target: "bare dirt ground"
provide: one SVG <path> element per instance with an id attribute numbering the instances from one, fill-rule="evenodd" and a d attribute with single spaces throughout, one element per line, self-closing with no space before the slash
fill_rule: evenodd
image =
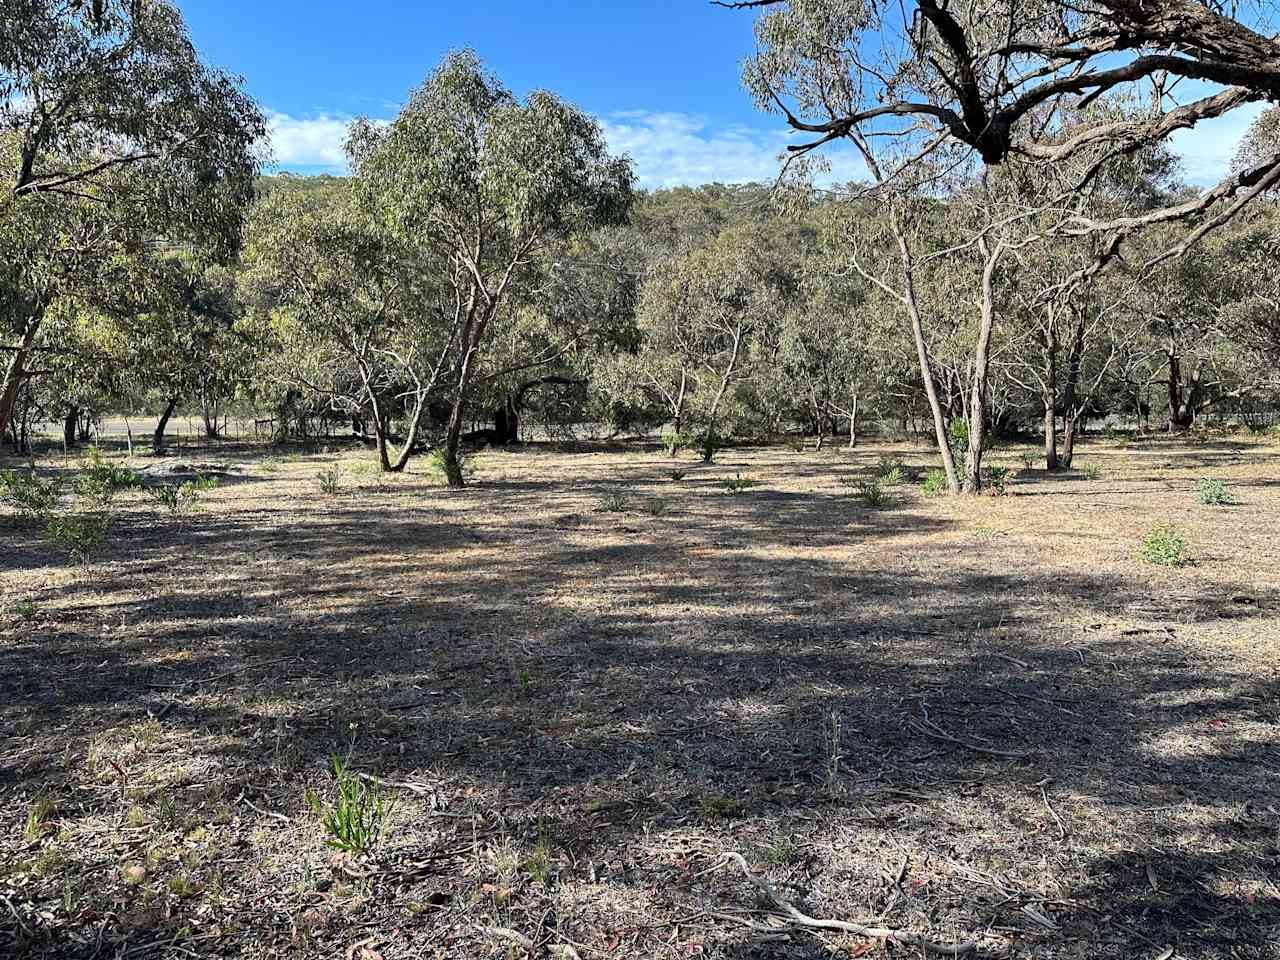
<path id="1" fill-rule="evenodd" d="M 211 454 L 244 467 L 187 518 L 170 518 L 140 491 L 120 495 L 112 538 L 101 559 L 80 570 L 9 518 L 0 516 L 0 957 L 344 957 L 348 960 L 525 955 L 591 958 L 922 956 L 921 947 L 780 923 L 759 881 L 811 918 L 861 920 L 1000 957 L 1237 959 L 1280 957 L 1280 446 L 1231 439 L 1200 443 L 1089 444 L 1078 457 L 1101 468 L 1100 479 L 1023 470 L 1005 498 L 927 499 L 911 486 L 880 510 L 862 505 L 841 479 L 870 475 L 882 454 L 926 465 L 925 451 L 901 446 L 799 453 L 786 448 L 726 450 L 715 465 L 675 464 L 652 451 L 526 449 L 480 454 L 471 488 L 447 492 L 425 470 L 385 481 L 356 469 L 366 453 L 288 455 L 244 447 Z M 353 766 L 399 786 L 381 844 L 364 858 L 333 852 L 303 791 L 332 792 L 331 754 L 350 750 Z M 1139 539 L 1161 521 L 1183 530 L 1197 562 L 1171 570 L 1136 560 Z M 1200 506 L 1191 487 L 1204 474 L 1226 480 L 1239 506 Z M 322 496 L 315 474 L 341 460 L 343 490 Z M 734 495 L 722 483 L 738 474 L 758 484 Z"/>

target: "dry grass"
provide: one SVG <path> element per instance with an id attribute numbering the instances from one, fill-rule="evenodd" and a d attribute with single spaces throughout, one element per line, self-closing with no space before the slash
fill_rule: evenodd
<path id="1" fill-rule="evenodd" d="M 1007 497 L 937 501 L 900 487 L 893 507 L 867 509 L 840 479 L 869 475 L 882 454 L 926 465 L 921 449 L 732 450 L 672 481 L 672 462 L 651 451 L 484 452 L 473 487 L 451 493 L 422 473 L 384 480 L 359 472 L 356 453 L 274 459 L 247 448 L 227 454 L 244 468 L 188 519 L 163 517 L 142 493 L 123 496 L 111 546 L 87 571 L 72 566 L 2 516 L 0 532 L 0 955 L 31 957 L 192 956 L 403 958 L 520 955 L 522 948 L 477 929 L 492 925 L 590 957 L 820 957 L 863 954 L 865 942 L 843 934 L 770 930 L 752 883 L 717 862 L 735 850 L 808 915 L 879 921 L 945 942 L 976 938 L 986 954 L 1061 958 L 1273 958 L 1280 935 L 1277 632 L 1280 591 L 1280 448 L 1227 441 L 1085 448 L 1102 479 L 1022 471 Z M 360 861 L 332 853 L 304 799 L 304 788 L 331 789 L 329 756 L 352 741 L 359 769 L 405 783 L 381 847 Z M 1181 528 L 1198 562 L 1181 570 L 1145 566 L 1135 558 L 1141 535 L 1161 521 Z M 1227 481 L 1241 504 L 1213 509 L 1196 503 L 1193 482 L 1206 473 Z M 323 497 L 315 475 L 341 458 L 343 490 Z M 602 495 L 622 489 L 625 512 L 599 511 Z M 722 482 L 738 474 L 759 483 L 732 496 Z"/>

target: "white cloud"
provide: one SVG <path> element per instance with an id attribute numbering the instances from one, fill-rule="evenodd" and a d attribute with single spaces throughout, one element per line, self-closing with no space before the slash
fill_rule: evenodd
<path id="1" fill-rule="evenodd" d="M 772 130 L 733 124 L 717 128 L 700 118 L 679 112 L 627 111 L 612 114 L 602 123 L 611 151 L 631 155 L 640 184 L 648 189 L 715 182 L 734 183 L 773 180 L 780 172 L 780 159 L 788 142 L 794 142 L 795 134 L 780 124 Z M 304 119 L 273 111 L 268 116 L 275 166 L 284 169 L 343 173 L 348 170 L 342 148 L 351 118 L 328 113 Z M 847 181 L 865 176 L 865 167 L 850 149 L 833 146 L 824 149 L 817 155 L 830 169 L 816 174 L 822 182 Z"/>
<path id="2" fill-rule="evenodd" d="M 274 163 L 283 169 L 320 168 L 336 173 L 345 172 L 347 168 L 343 147 L 351 119 L 324 114 L 310 118 L 296 118 L 282 113 L 270 112 L 268 118 Z"/>
<path id="3" fill-rule="evenodd" d="M 1182 157 L 1184 175 L 1188 182 L 1200 186 L 1214 185 L 1227 174 L 1237 146 L 1253 121 L 1271 105 L 1264 103 L 1255 103 L 1240 107 L 1223 116 L 1201 122 L 1189 130 L 1179 130 L 1170 137 L 1171 148 Z"/>
<path id="4" fill-rule="evenodd" d="M 702 118 L 675 112 L 626 111 L 612 114 L 601 123 L 612 151 L 631 156 L 641 187 L 654 188 L 704 184 L 712 182 L 735 183 L 773 180 L 780 171 L 780 156 L 793 135 L 786 128 L 764 129 L 735 125 L 715 129 Z M 820 153 L 831 169 L 819 177 L 825 182 L 853 180 L 865 175 L 865 166 L 849 149 L 830 148 Z"/>

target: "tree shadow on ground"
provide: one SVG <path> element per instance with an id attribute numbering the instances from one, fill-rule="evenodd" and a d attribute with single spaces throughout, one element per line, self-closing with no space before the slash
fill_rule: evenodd
<path id="1" fill-rule="evenodd" d="M 1272 623 L 1280 598 L 1233 582 L 1166 596 L 1135 576 L 988 568 L 947 543 L 953 524 L 914 507 L 872 512 L 843 497 L 768 489 L 737 497 L 682 488 L 678 518 L 593 513 L 592 497 L 603 481 L 572 486 L 502 482 L 425 502 L 415 483 L 356 503 L 299 503 L 202 518 L 181 528 L 125 524 L 111 565 L 40 589 L 42 612 L 0 644 L 0 718 L 11 733 L 0 754 L 0 790 L 15 798 L 48 791 L 86 822 L 182 796 L 198 811 L 242 800 L 300 821 L 307 816 L 301 784 L 319 779 L 331 754 L 355 736 L 360 766 L 423 790 L 421 819 L 387 855 L 443 849 L 432 809 L 501 825 L 522 843 L 547 832 L 566 859 L 556 884 L 592 901 L 563 922 L 579 941 L 619 927 L 606 903 L 626 895 L 662 914 L 753 905 L 751 884 L 714 864 L 724 850 L 741 850 L 814 916 L 875 916 L 942 937 L 981 933 L 998 952 L 1043 956 L 1130 956 L 1171 946 L 1189 957 L 1263 956 L 1280 930 L 1280 898 L 1274 888 L 1280 683 L 1195 644 L 1196 632 L 1221 621 Z M 300 854 L 292 849 L 260 875 L 222 880 L 255 891 L 240 930 L 265 942 L 290 943 L 299 923 L 283 881 L 298 877 Z M 186 900 L 160 897 L 167 915 L 106 924 L 117 947 L 147 943 L 186 921 Z M 708 952 L 724 957 L 778 956 L 779 945 L 731 925 L 707 935 Z M 462 874 L 438 871 L 410 884 L 459 912 L 470 890 Z M 39 940 L 33 916 L 0 932 L 47 955 L 73 955 L 73 939 Z M 81 872 L 101 877 L 96 917 L 130 888 L 86 853 Z M 534 884 L 504 908 L 531 923 L 554 899 Z M 236 810 L 260 829 L 280 829 L 266 815 Z M 394 911 L 394 894 L 380 893 L 372 908 Z M 441 918 L 393 921 L 437 930 Z M 884 879 L 906 857 L 904 883 Z M 473 930 L 457 949 L 481 951 Z"/>

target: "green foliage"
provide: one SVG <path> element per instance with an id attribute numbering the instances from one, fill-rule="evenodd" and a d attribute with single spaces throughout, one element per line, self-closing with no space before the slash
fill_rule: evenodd
<path id="1" fill-rule="evenodd" d="M 724 447 L 715 430 L 710 429 L 698 435 L 697 440 L 703 463 L 712 463 L 716 453 Z"/>
<path id="2" fill-rule="evenodd" d="M 328 496 L 336 495 L 341 489 L 341 472 L 340 465 L 335 463 L 329 468 L 316 473 L 320 491 Z"/>
<path id="3" fill-rule="evenodd" d="M 39 611 L 38 606 L 35 600 L 30 598 L 25 598 L 16 601 L 11 605 L 8 612 L 13 618 L 23 621 L 30 621 L 35 619 Z"/>
<path id="4" fill-rule="evenodd" d="M 81 496 L 94 501 L 103 506 L 109 504 L 118 491 L 141 488 L 143 484 L 142 477 L 136 472 L 126 467 L 116 465 L 106 461 L 98 448 L 94 447 L 90 452 L 87 470 L 77 478 L 75 485 L 76 492 Z"/>
<path id="5" fill-rule="evenodd" d="M 882 457 L 878 463 L 876 476 L 879 481 L 887 486 L 895 486 L 903 482 L 907 475 L 907 469 L 899 458 Z"/>
<path id="6" fill-rule="evenodd" d="M 617 489 L 607 491 L 601 495 L 597 503 L 596 512 L 605 512 L 616 513 L 625 512 L 628 507 L 628 499 L 624 491 Z"/>
<path id="7" fill-rule="evenodd" d="M 878 478 L 864 478 L 857 481 L 854 488 L 856 496 L 867 506 L 873 508 L 881 508 L 893 504 L 893 496 L 886 487 L 883 481 Z"/>
<path id="8" fill-rule="evenodd" d="M 988 486 L 995 495 L 1002 496 L 1006 493 L 1007 484 L 1013 473 L 1012 469 L 1005 467 L 992 465 L 984 469 L 984 475 Z"/>
<path id="9" fill-rule="evenodd" d="M 734 478 L 722 481 L 724 487 L 732 494 L 740 494 L 754 487 L 759 483 L 756 480 L 742 477 L 740 473 L 736 473 Z"/>
<path id="10" fill-rule="evenodd" d="M 944 496 L 950 491 L 945 471 L 940 468 L 935 468 L 928 471 L 922 485 L 922 491 L 925 496 L 932 497 Z"/>
<path id="11" fill-rule="evenodd" d="M 1195 490 L 1198 501 L 1202 504 L 1219 506 L 1234 505 L 1237 501 L 1221 480 L 1206 477 L 1196 480 Z"/>
<path id="12" fill-rule="evenodd" d="M 61 478 L 55 476 L 43 481 L 33 469 L 27 472 L 7 471 L 0 472 L 0 501 L 9 505 L 26 521 L 45 521 L 58 506 L 63 486 Z"/>
<path id="13" fill-rule="evenodd" d="M 429 454 L 427 458 L 427 469 L 434 477 L 443 482 L 447 481 L 446 459 L 447 453 L 444 447 L 436 447 Z M 465 455 L 460 449 L 457 454 L 457 461 L 464 478 L 469 478 L 472 472 L 471 467 L 471 458 Z"/>
<path id="14" fill-rule="evenodd" d="M 56 803 L 49 796 L 39 795 L 28 807 L 23 831 L 25 839 L 32 841 L 38 840 L 45 832 L 57 810 Z"/>
<path id="15" fill-rule="evenodd" d="M 179 484 L 162 484 L 152 488 L 148 491 L 151 498 L 159 505 L 167 509 L 172 516 L 179 516 L 192 512 L 197 508 L 202 494 L 217 488 L 220 483 L 216 477 L 200 476 L 194 480 L 186 481 Z"/>
<path id="16" fill-rule="evenodd" d="M 664 432 L 661 437 L 661 441 L 666 452 L 669 457 L 674 457 L 682 450 L 688 448 L 693 441 L 687 433 L 668 432 Z"/>
<path id="17" fill-rule="evenodd" d="M 374 784 L 368 783 L 350 770 L 350 752 L 345 759 L 333 754 L 332 765 L 335 781 L 335 791 L 331 799 L 325 801 L 309 787 L 305 794 L 306 803 L 319 818 L 328 836 L 326 842 L 331 847 L 351 853 L 363 853 L 373 848 L 380 840 L 386 820 L 394 805 L 390 796 Z"/>
<path id="18" fill-rule="evenodd" d="M 675 482 L 678 482 L 684 479 L 687 475 L 687 471 L 678 469 L 670 471 L 668 475 L 671 480 Z"/>
<path id="19" fill-rule="evenodd" d="M 1094 481 L 1100 479 L 1102 475 L 1101 467 L 1093 463 L 1083 466 L 1081 472 L 1082 476 L 1085 480 Z"/>
<path id="20" fill-rule="evenodd" d="M 110 515 L 104 512 L 92 512 L 49 517 L 45 530 L 46 539 L 67 553 L 73 561 L 83 566 L 88 565 L 106 543 L 111 521 Z"/>
<path id="21" fill-rule="evenodd" d="M 1173 567 L 1181 567 L 1191 562 L 1187 543 L 1176 527 L 1170 524 L 1162 524 L 1155 527 L 1144 537 L 1139 550 L 1139 557 L 1146 562 L 1157 565 Z"/>

